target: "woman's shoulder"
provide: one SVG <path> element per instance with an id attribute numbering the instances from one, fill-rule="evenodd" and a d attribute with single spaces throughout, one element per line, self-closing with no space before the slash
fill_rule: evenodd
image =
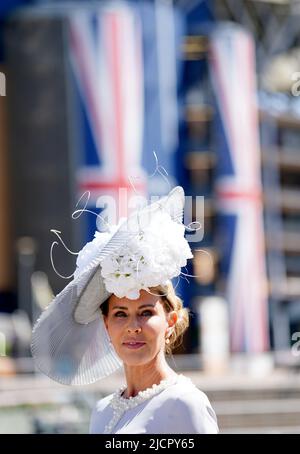
<path id="1" fill-rule="evenodd" d="M 176 384 L 168 389 L 164 396 L 164 399 L 166 403 L 167 417 L 172 428 L 174 426 L 175 422 L 180 425 L 183 430 L 192 430 L 192 433 L 218 433 L 218 428 L 216 415 L 206 394 L 198 388 L 188 377 L 180 376 L 180 378 Z"/>
<path id="2" fill-rule="evenodd" d="M 96 402 L 94 406 L 93 412 L 96 413 L 102 412 L 106 407 L 108 407 L 110 402 L 113 397 L 113 393 L 102 398 L 97 401 Z"/>
<path id="3" fill-rule="evenodd" d="M 192 397 L 194 397 L 197 401 L 197 402 L 201 401 L 205 403 L 209 402 L 207 395 L 197 387 L 189 377 L 180 374 L 177 381 L 174 386 L 168 389 L 170 395 L 177 401 L 183 401 Z"/>
<path id="4" fill-rule="evenodd" d="M 89 433 L 102 433 L 105 425 L 111 417 L 111 410 L 109 404 L 114 394 L 111 394 L 105 397 L 98 400 L 95 404 L 91 413 L 90 422 Z"/>
<path id="5" fill-rule="evenodd" d="M 184 413 L 183 410 L 186 410 L 186 412 L 194 412 L 201 413 L 205 414 L 207 412 L 215 415 L 207 395 L 192 383 L 188 386 L 177 386 L 176 392 L 172 395 L 173 406 L 172 408 Z"/>

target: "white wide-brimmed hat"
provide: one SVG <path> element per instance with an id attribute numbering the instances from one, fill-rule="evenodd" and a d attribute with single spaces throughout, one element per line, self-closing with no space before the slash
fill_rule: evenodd
<path id="1" fill-rule="evenodd" d="M 118 225 L 112 226 L 108 232 L 96 232 L 93 241 L 86 244 L 79 254 L 73 280 L 58 294 L 42 314 L 33 328 L 31 350 L 36 365 L 39 370 L 57 382 L 69 385 L 83 385 L 92 383 L 111 374 L 124 364 L 117 355 L 111 343 L 104 322 L 100 306 L 112 293 L 121 298 L 138 299 L 141 288 L 147 290 L 158 285 L 165 285 L 171 279 L 179 275 L 182 267 L 186 265 L 187 259 L 193 257 L 188 243 L 184 237 L 185 228 L 183 224 L 184 192 L 178 185 L 168 195 L 137 211 L 127 218 L 121 220 Z"/>

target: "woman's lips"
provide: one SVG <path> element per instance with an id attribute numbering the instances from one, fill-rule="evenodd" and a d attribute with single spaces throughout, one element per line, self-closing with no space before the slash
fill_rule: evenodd
<path id="1" fill-rule="evenodd" d="M 130 349 L 136 349 L 141 348 L 144 344 L 145 346 L 145 342 L 126 342 L 122 344 L 124 345 L 124 346 Z"/>

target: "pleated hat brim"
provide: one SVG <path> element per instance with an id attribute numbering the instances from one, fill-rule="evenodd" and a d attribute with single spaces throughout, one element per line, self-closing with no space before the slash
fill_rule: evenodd
<path id="1" fill-rule="evenodd" d="M 99 307 L 111 295 L 107 291 L 101 273 L 101 262 L 103 258 L 121 248 L 132 236 L 132 231 L 128 228 L 129 224 L 137 215 L 143 219 L 143 210 L 150 210 L 162 209 L 167 211 L 175 222 L 182 222 L 184 203 L 184 193 L 182 188 L 177 186 L 168 195 L 164 197 L 131 216 L 121 224 L 118 229 L 96 255 L 92 262 L 58 294 L 42 314 L 33 328 L 31 348 L 33 358 L 38 369 L 52 379 L 60 383 L 68 385 L 84 385 L 93 383 L 113 373 L 123 365 L 110 342 L 101 311 Z"/>

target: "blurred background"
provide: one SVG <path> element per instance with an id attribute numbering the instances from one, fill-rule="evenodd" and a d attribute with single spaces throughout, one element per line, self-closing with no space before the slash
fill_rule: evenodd
<path id="1" fill-rule="evenodd" d="M 112 196 L 119 204 L 119 213 L 123 214 L 130 195 L 160 196 L 179 183 L 188 195 L 185 224 L 196 222 L 199 229 L 187 235 L 195 255 L 178 283 L 177 291 L 191 312 L 190 329 L 169 362 L 174 369 L 187 375 L 208 395 L 217 414 L 221 433 L 300 433 L 300 25 L 300 0 L 65 1 L 38 1 L 2 0 L 0 7 L 0 401 L 0 433 L 87 433 L 91 408 L 97 400 L 113 391 L 124 381 L 120 373 L 88 387 L 69 388 L 51 381 L 35 369 L 30 352 L 31 327 L 52 298 L 69 282 L 76 265 L 76 253 L 93 238 L 98 214 L 106 207 L 105 196 Z M 75 211 L 84 207 L 87 211 L 74 215 Z"/>

